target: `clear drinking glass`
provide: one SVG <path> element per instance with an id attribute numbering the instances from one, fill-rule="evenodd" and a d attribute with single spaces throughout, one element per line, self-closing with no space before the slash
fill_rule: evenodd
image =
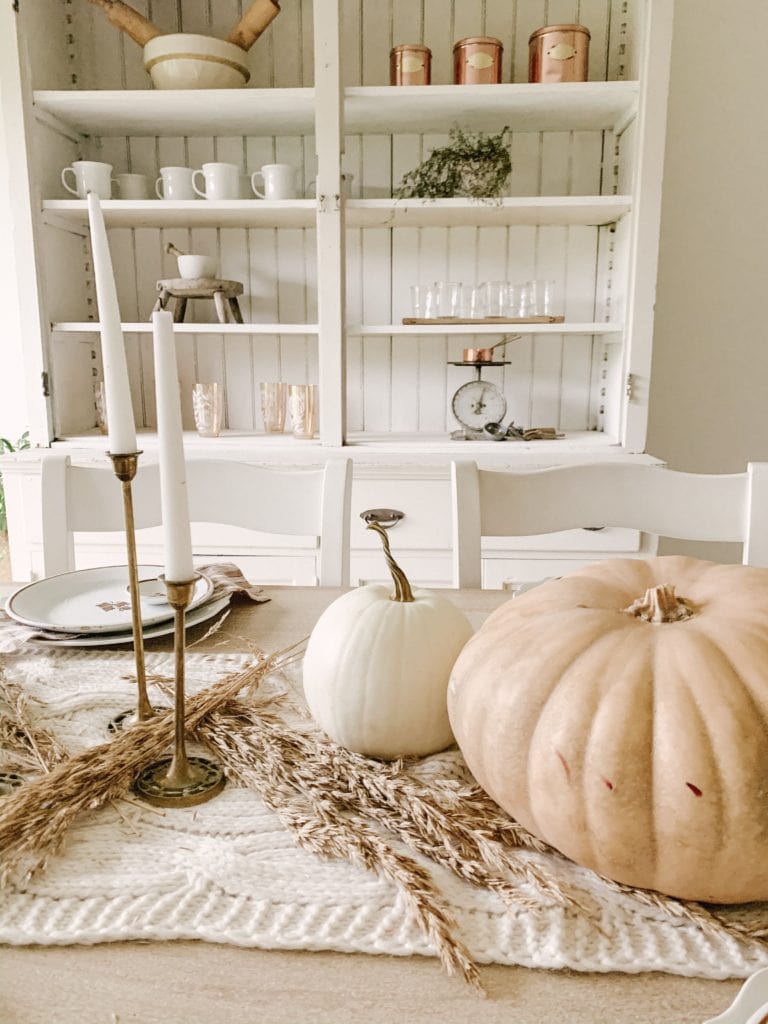
<path id="1" fill-rule="evenodd" d="M 457 314 L 460 292 L 462 286 L 461 282 L 443 281 L 437 281 L 433 285 L 435 300 L 436 311 L 434 315 L 441 317 L 456 317 Z"/>
<path id="2" fill-rule="evenodd" d="M 285 425 L 286 405 L 288 390 L 288 384 L 281 382 L 261 382 L 260 387 L 261 408 L 265 433 L 283 433 Z"/>
<path id="3" fill-rule="evenodd" d="M 513 318 L 525 318 L 530 315 L 529 290 L 527 284 L 508 284 L 507 305 L 508 315 Z"/>
<path id="4" fill-rule="evenodd" d="M 411 315 L 415 318 L 423 318 L 428 315 L 426 311 L 428 304 L 429 289 L 425 286 L 419 285 L 410 285 L 411 307 Z"/>
<path id="5" fill-rule="evenodd" d="M 105 386 L 103 381 L 95 381 L 93 384 L 93 393 L 95 406 L 96 420 L 96 424 L 101 434 L 107 434 L 108 431 L 105 392 Z"/>
<path id="6" fill-rule="evenodd" d="M 290 384 L 288 394 L 288 405 L 294 437 L 305 439 L 313 438 L 318 428 L 318 390 L 317 385 L 303 384 Z"/>
<path id="7" fill-rule="evenodd" d="M 507 315 L 508 295 L 508 286 L 506 281 L 492 281 L 485 283 L 484 287 L 486 291 L 486 315 L 490 317 L 503 317 Z"/>
<path id="8" fill-rule="evenodd" d="M 196 428 L 199 435 L 205 437 L 219 437 L 223 422 L 223 389 L 216 381 L 210 383 L 196 383 L 193 388 L 193 409 Z"/>
<path id="9" fill-rule="evenodd" d="M 458 292 L 457 311 L 457 316 L 462 319 L 467 319 L 474 316 L 473 309 L 473 297 L 475 290 L 469 286 L 461 285 Z"/>
<path id="10" fill-rule="evenodd" d="M 555 316 L 555 282 L 552 280 L 536 279 L 527 282 L 530 310 L 529 316 Z"/>
<path id="11" fill-rule="evenodd" d="M 470 296 L 470 317 L 480 319 L 486 316 L 486 311 L 485 282 L 471 289 Z"/>

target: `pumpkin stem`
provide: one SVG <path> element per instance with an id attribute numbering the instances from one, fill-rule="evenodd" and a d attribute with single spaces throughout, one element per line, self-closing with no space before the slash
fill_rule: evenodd
<path id="1" fill-rule="evenodd" d="M 409 581 L 403 571 L 395 561 L 390 550 L 389 539 L 386 531 L 378 522 L 372 521 L 367 524 L 367 528 L 376 531 L 381 539 L 387 564 L 393 579 L 395 590 L 392 600 L 405 603 L 415 601 Z"/>
<path id="2" fill-rule="evenodd" d="M 624 612 L 648 622 L 659 624 L 686 620 L 695 614 L 695 610 L 688 600 L 676 596 L 674 584 L 662 584 L 648 589 L 643 597 L 635 600 Z"/>

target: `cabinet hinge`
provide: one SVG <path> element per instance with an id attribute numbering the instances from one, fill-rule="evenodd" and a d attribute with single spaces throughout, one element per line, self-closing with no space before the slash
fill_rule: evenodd
<path id="1" fill-rule="evenodd" d="M 12 0 L 12 8 L 15 13 L 19 13 L 19 8 L 20 0 Z"/>
<path id="2" fill-rule="evenodd" d="M 628 373 L 626 377 L 625 386 L 625 393 L 627 398 L 631 400 L 633 396 L 635 381 L 635 375 L 632 373 Z"/>
<path id="3" fill-rule="evenodd" d="M 47 371 L 43 371 L 41 374 L 42 390 L 44 398 L 50 397 L 50 386 L 49 375 Z"/>

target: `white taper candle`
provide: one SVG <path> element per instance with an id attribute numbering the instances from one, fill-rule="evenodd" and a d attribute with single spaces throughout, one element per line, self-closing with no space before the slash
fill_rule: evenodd
<path id="1" fill-rule="evenodd" d="M 166 311 L 155 311 L 152 315 L 157 413 L 162 517 L 164 537 L 165 565 L 165 579 L 171 582 L 183 582 L 192 579 L 194 573 L 187 491 L 177 364 L 172 315 Z"/>
<path id="2" fill-rule="evenodd" d="M 100 323 L 101 341 L 109 447 L 110 454 L 129 454 L 137 451 L 137 441 L 125 351 L 114 275 L 103 215 L 99 199 L 95 192 L 89 192 L 87 198 L 98 312 Z"/>

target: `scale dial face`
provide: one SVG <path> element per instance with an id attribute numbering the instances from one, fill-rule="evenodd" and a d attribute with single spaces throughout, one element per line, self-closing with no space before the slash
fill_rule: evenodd
<path id="1" fill-rule="evenodd" d="M 506 401 L 503 395 L 494 384 L 480 379 L 465 384 L 456 391 L 452 399 L 452 412 L 460 424 L 474 430 L 482 430 L 486 424 L 501 422 L 506 414 Z"/>

